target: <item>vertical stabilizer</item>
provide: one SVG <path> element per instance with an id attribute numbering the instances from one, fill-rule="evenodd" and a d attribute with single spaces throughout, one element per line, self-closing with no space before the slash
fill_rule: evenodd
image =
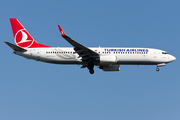
<path id="1" fill-rule="evenodd" d="M 28 32 L 16 18 L 10 18 L 10 21 L 12 29 L 15 42 L 17 46 L 24 48 L 39 48 L 50 47 L 42 44 L 37 43 Z"/>

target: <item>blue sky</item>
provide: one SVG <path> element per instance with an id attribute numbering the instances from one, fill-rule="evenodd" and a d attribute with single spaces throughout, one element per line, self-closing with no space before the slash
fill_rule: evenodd
<path id="1" fill-rule="evenodd" d="M 107 120 L 175 120 L 180 120 L 180 76 L 179 72 L 180 30 L 180 1 L 174 0 L 128 0 L 124 1 L 120 0 L 109 0 L 101 1 L 93 0 L 89 1 L 73 0 L 65 0 L 41 1 L 33 0 L 29 1 L 13 0 L 8 0 L 4 1 L 0 1 L 0 8 L 1 20 L 0 35 L 1 41 L 0 48 L 1 52 L 0 73 L 0 120 L 37 120 L 41 119 L 46 120 Z M 94 75 L 90 75 L 87 69 L 80 69 L 81 66 L 75 65 L 56 65 L 33 61 L 12 54 L 13 51 L 3 42 L 6 41 L 14 43 L 13 36 L 9 20 L 9 18 L 17 18 L 31 34 L 36 41 L 43 44 L 51 46 L 68 47 L 72 46 L 61 37 L 57 25 L 60 24 L 68 36 L 88 47 L 139 47 L 156 48 L 164 50 L 176 57 L 176 61 L 166 65 L 165 67 L 161 67 L 159 72 L 156 72 L 156 66 L 134 66 L 122 65 L 119 72 L 104 72 L 96 67 Z"/>

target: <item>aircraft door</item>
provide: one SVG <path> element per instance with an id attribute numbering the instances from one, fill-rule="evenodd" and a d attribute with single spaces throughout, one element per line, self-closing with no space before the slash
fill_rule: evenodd
<path id="1" fill-rule="evenodd" d="M 155 50 L 153 56 L 155 58 L 157 58 L 157 52 Z"/>
<path id="2" fill-rule="evenodd" d="M 40 49 L 37 49 L 36 53 L 37 51 L 37 58 L 40 59 L 40 53 L 41 55 Z"/>

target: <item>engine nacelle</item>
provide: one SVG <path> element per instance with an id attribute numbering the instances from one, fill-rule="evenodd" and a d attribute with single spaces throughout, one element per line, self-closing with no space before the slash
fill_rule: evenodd
<path id="1" fill-rule="evenodd" d="M 120 70 L 120 66 L 118 65 L 109 65 L 107 66 L 103 66 L 99 67 L 104 70 L 102 71 L 119 71 Z"/>
<path id="2" fill-rule="evenodd" d="M 115 56 L 100 56 L 100 64 L 113 64 L 117 62 L 117 57 Z"/>

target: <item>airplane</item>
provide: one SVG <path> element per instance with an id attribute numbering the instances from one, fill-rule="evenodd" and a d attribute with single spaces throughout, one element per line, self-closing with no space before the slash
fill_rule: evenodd
<path id="1" fill-rule="evenodd" d="M 10 21 L 14 38 L 15 42 L 15 45 L 11 43 L 5 41 L 6 44 L 13 49 L 15 54 L 24 57 L 28 59 L 32 59 L 38 61 L 49 63 L 58 64 L 73 64 L 82 65 L 81 69 L 82 68 L 87 68 L 92 75 L 94 72 L 94 66 L 97 66 L 104 71 L 119 71 L 120 69 L 120 65 L 157 65 L 156 71 L 160 71 L 159 67 L 161 66 L 165 66 L 167 64 L 177 59 L 174 56 L 169 54 L 165 51 L 159 49 L 149 48 L 134 48 L 128 47 L 130 48 L 120 47 L 86 47 L 83 45 L 72 39 L 68 36 L 67 36 L 59 24 L 58 26 L 59 30 L 62 37 L 74 47 L 52 47 L 38 43 L 33 38 L 29 33 L 23 26 L 16 18 L 10 18 Z"/>

